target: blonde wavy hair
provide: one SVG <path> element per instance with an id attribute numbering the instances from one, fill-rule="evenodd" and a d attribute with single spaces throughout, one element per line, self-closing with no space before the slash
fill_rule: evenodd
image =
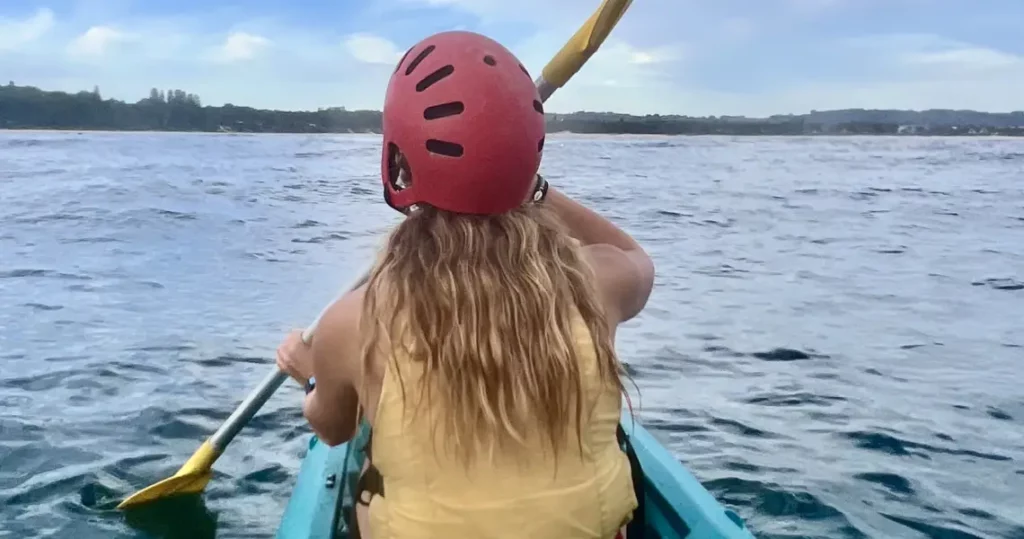
<path id="1" fill-rule="evenodd" d="M 611 388 L 625 394 L 610 328 L 594 284 L 595 279 L 577 244 L 551 209 L 541 204 L 527 204 L 506 214 L 487 216 L 456 214 L 429 207 L 414 210 L 393 232 L 368 281 L 363 307 L 362 358 L 365 373 L 383 353 L 388 357 L 400 350 L 422 366 L 421 391 L 437 423 L 431 431 L 444 438 L 447 448 L 468 462 L 481 447 L 526 447 L 531 434 L 545 436 L 556 457 L 573 436 L 582 451 L 581 433 L 585 402 L 574 319 L 583 318 L 594 344 L 600 378 Z"/>

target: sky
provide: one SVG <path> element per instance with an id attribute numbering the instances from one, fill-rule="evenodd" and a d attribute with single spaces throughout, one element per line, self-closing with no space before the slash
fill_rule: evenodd
<path id="1" fill-rule="evenodd" d="M 617 28 L 588 64 L 546 104 L 548 112 L 611 111 L 637 114 L 736 115 L 761 116 L 843 108 L 1024 110 L 1024 40 L 1020 37 L 1024 0 L 635 0 Z M 518 55 L 534 76 L 599 4 L 593 0 L 0 0 L 0 78 L 49 90 L 77 91 L 98 86 L 103 96 L 133 102 L 148 95 L 150 88 L 179 89 L 200 95 L 205 104 L 300 110 L 341 105 L 350 109 L 380 109 L 389 74 L 405 49 L 432 33 L 452 29 L 474 30 L 496 39 Z"/>

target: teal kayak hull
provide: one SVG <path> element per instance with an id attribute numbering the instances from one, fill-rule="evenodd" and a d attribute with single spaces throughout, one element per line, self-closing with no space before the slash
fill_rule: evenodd
<path id="1" fill-rule="evenodd" d="M 738 515 L 722 506 L 684 466 L 643 427 L 624 411 L 621 423 L 643 472 L 642 487 L 644 539 L 754 539 Z M 331 448 L 312 436 L 294 488 L 277 531 L 276 539 L 349 539 L 347 523 L 353 510 L 353 490 L 363 463 L 362 447 L 368 432 L 365 424 L 354 441 Z"/>

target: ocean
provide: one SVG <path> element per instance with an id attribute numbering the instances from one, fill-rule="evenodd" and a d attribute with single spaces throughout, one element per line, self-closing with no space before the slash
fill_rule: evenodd
<path id="1" fill-rule="evenodd" d="M 657 266 L 657 285 L 647 309 L 619 332 L 618 347 L 639 390 L 631 396 L 641 419 L 722 502 L 739 513 L 760 538 L 1024 538 L 1024 188 L 1024 143 L 1020 139 L 879 137 L 647 137 L 551 135 L 541 170 L 552 183 L 622 225 L 649 249 Z M 378 137 L 371 135 L 237 135 L 0 131 L 0 538 L 273 537 L 310 434 L 300 412 L 301 390 L 289 381 L 219 459 L 203 501 L 157 520 L 129 521 L 112 507 L 127 494 L 172 474 L 273 366 L 273 350 L 288 329 L 305 326 L 367 264 L 387 229 L 400 218 L 380 200 Z"/>

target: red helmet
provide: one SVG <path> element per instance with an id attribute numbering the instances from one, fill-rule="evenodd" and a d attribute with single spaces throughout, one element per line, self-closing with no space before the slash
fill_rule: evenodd
<path id="1" fill-rule="evenodd" d="M 402 211 L 415 204 L 425 204 L 451 212 L 471 214 L 494 214 L 506 212 L 522 205 L 535 187 L 545 136 L 545 120 L 539 94 L 528 72 L 511 52 L 490 38 L 467 31 L 449 31 L 428 37 L 407 51 L 389 81 L 383 109 L 383 146 L 381 167 L 385 198 L 391 206 Z M 398 155 L 403 156 L 411 176 L 409 186 L 399 179 Z"/>

